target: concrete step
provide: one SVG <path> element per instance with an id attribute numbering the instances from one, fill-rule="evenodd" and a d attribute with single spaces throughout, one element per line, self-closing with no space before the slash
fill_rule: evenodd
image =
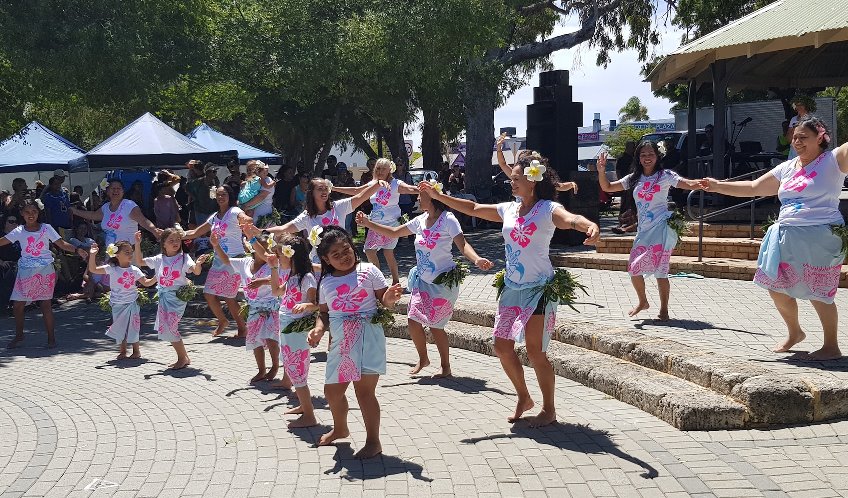
<path id="1" fill-rule="evenodd" d="M 743 428 L 747 426 L 749 417 L 748 409 L 741 403 L 693 383 L 604 354 L 552 340 L 548 350 L 548 356 L 556 374 L 605 393 L 655 416 L 682 430 L 714 430 Z M 446 327 L 450 346 L 494 356 L 493 341 L 490 328 L 461 322 L 450 322 Z M 394 326 L 385 328 L 387 337 L 408 338 L 408 322 L 406 316 L 398 315 Z M 524 346 L 518 346 L 518 354 L 523 364 L 530 366 Z"/>
<path id="2" fill-rule="evenodd" d="M 705 258 L 699 263 L 697 257 L 673 255 L 671 259 L 670 270 L 672 274 L 680 272 L 692 273 L 711 278 L 720 278 L 738 280 L 752 280 L 756 270 L 756 260 L 750 260 L 726 258 Z M 572 253 L 551 254 L 551 260 L 555 266 L 562 267 L 627 271 L 627 265 L 630 254 L 586 252 Z M 848 268 L 843 267 L 840 277 L 839 287 L 848 288 Z"/>
<path id="3" fill-rule="evenodd" d="M 788 378 L 784 375 L 778 375 L 756 363 L 696 349 L 671 340 L 656 338 L 624 328 L 601 324 L 576 318 L 567 321 L 559 320 L 551 344 L 563 344 L 582 349 L 586 359 L 585 367 L 562 360 L 558 374 L 614 396 L 683 429 L 713 430 L 727 421 L 729 406 L 722 399 L 726 398 L 745 407 L 746 416 L 734 422 L 750 427 L 829 420 L 848 416 L 848 386 L 827 377 Z M 690 383 L 708 391 L 710 403 L 715 403 L 716 411 L 722 414 L 718 421 L 703 417 L 697 409 L 690 413 L 692 418 L 680 417 L 680 412 L 658 413 L 656 407 L 647 409 L 639 403 L 633 403 L 631 394 L 616 394 L 615 387 L 623 385 L 619 375 L 648 375 L 649 383 L 660 382 L 691 393 Z M 445 330 L 451 335 L 453 326 L 460 324 L 482 327 L 491 336 L 497 304 L 461 301 L 456 304 L 452 321 Z M 639 368 L 634 369 L 607 362 L 597 355 L 613 358 Z M 397 308 L 398 313 L 405 313 L 409 296 L 404 296 Z M 554 349 L 549 350 L 566 351 L 570 356 L 572 349 Z"/>
<path id="4" fill-rule="evenodd" d="M 704 231 L 704 237 L 725 238 L 750 238 L 750 225 L 746 224 L 714 224 L 704 223 L 703 227 Z M 697 236 L 699 227 L 699 222 L 689 222 L 688 224 L 692 235 Z M 760 224 L 755 224 L 754 233 L 754 238 L 762 238 L 764 233 Z"/>
<path id="5" fill-rule="evenodd" d="M 704 237 L 703 242 L 703 256 L 711 258 L 727 258 L 747 260 L 756 260 L 759 252 L 761 240 L 757 239 Z M 600 239 L 596 245 L 598 253 L 609 254 L 630 254 L 635 236 L 621 236 L 619 237 L 605 237 Z M 684 236 L 674 251 L 674 255 L 694 257 L 698 257 L 698 237 Z"/>

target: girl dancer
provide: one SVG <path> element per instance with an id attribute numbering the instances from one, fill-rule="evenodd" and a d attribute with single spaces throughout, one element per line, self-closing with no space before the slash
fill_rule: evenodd
<path id="1" fill-rule="evenodd" d="M 364 186 L 358 187 L 338 188 L 339 192 L 353 194 L 353 197 L 333 201 L 329 199 L 333 186 L 327 179 L 313 178 L 308 185 L 306 195 L 306 209 L 293 220 L 281 226 L 266 228 L 265 232 L 275 234 L 304 232 L 309 233 L 313 227 L 339 226 L 344 220 L 351 213 L 386 183 L 373 180 Z M 313 265 L 321 263 L 314 247 L 310 255 Z M 252 226 L 246 233 L 255 233 Z"/>
<path id="2" fill-rule="evenodd" d="M 182 249 L 182 231 L 178 224 L 177 227 L 163 229 L 161 241 L 162 254 L 142 259 L 141 245 L 141 232 L 136 232 L 134 258 L 136 266 L 153 268 L 158 282 L 158 306 L 155 324 L 158 339 L 169 341 L 177 354 L 177 361 L 168 367 L 172 369 L 183 369 L 191 363 L 178 329 L 179 323 L 185 311 L 187 302 L 178 297 L 179 288 L 188 284 L 187 273 L 199 275 L 202 269 L 202 265 L 211 255 L 201 255 L 195 263 Z"/>
<path id="3" fill-rule="evenodd" d="M 139 344 L 140 319 L 137 282 L 146 287 L 151 286 L 156 283 L 156 278 L 146 278 L 143 272 L 137 267 L 130 264 L 133 258 L 133 245 L 126 241 L 120 241 L 116 244 L 108 244 L 106 252 L 109 259 L 106 265 L 96 266 L 95 260 L 98 252 L 98 244 L 92 244 L 88 262 L 88 269 L 91 274 L 105 274 L 110 277 L 111 287 L 110 294 L 113 322 L 105 334 L 113 339 L 121 346 L 117 360 L 127 359 L 127 344 L 132 344 L 133 353 L 129 358 L 136 359 L 141 358 Z"/>
<path id="4" fill-rule="evenodd" d="M 274 249 L 275 254 L 269 256 L 268 263 L 271 269 L 270 285 L 273 295 L 282 298 L 280 310 L 281 344 L 281 355 L 284 371 L 294 386 L 300 405 L 286 412 L 286 414 L 300 414 L 299 418 L 289 423 L 289 428 L 311 427 L 317 424 L 310 392 L 307 383 L 310 359 L 310 348 L 308 342 L 308 332 L 315 326 L 314 312 L 318 310 L 316 299 L 316 282 L 309 257 L 310 247 L 302 237 L 292 234 L 283 234 Z"/>
<path id="5" fill-rule="evenodd" d="M 708 178 L 700 181 L 705 190 L 733 196 L 746 197 L 778 195 L 781 205 L 778 220 L 769 227 L 762 242 L 754 282 L 768 290 L 788 329 L 788 338 L 774 348 L 774 352 L 786 352 L 806 338 L 798 319 L 797 299 L 810 300 L 822 323 L 824 338 L 823 346 L 818 350 L 798 358 L 810 360 L 832 360 L 842 357 L 837 338 L 838 318 L 834 300 L 845 255 L 842 250 L 845 238 L 844 220 L 839 210 L 839 195 L 848 170 L 848 143 L 828 152 L 831 136 L 824 122 L 818 118 L 812 117 L 799 121 L 793 130 L 792 145 L 798 156 L 773 168 L 771 172 L 753 181 L 726 182 Z"/>
<path id="6" fill-rule="evenodd" d="M 101 222 L 105 243 L 112 244 L 122 241 L 130 242 L 134 241 L 135 233 L 140 225 L 158 239 L 162 232 L 148 219 L 144 215 L 140 206 L 131 200 L 124 198 L 124 190 L 123 183 L 118 178 L 107 179 L 106 195 L 108 202 L 103 204 L 99 211 L 89 211 L 71 208 L 73 215 L 90 221 Z"/>
<path id="7" fill-rule="evenodd" d="M 236 206 L 237 199 L 235 190 L 229 185 L 210 189 L 210 196 L 214 196 L 219 208 L 218 213 L 214 214 L 204 223 L 195 229 L 185 232 L 183 239 L 192 239 L 202 236 L 211 231 L 218 238 L 221 249 L 229 258 L 242 258 L 245 254 L 241 226 L 249 223 L 253 220 Z M 245 323 L 239 314 L 239 307 L 235 299 L 241 282 L 241 277 L 233 268 L 216 257 L 208 273 L 204 288 L 204 298 L 218 321 L 218 325 L 212 334 L 216 336 L 224 332 L 229 324 L 220 303 L 221 297 L 225 301 L 231 314 L 236 322 L 238 330 L 236 337 L 244 337 L 246 333 Z"/>
<path id="8" fill-rule="evenodd" d="M 52 302 L 56 280 L 56 272 L 53 265 L 54 258 L 50 250 L 51 242 L 66 252 L 76 252 L 83 258 L 87 257 L 87 252 L 81 249 L 77 250 L 74 246 L 62 239 L 51 225 L 39 222 L 42 206 L 40 200 L 27 199 L 22 203 L 21 214 L 25 223 L 16 227 L 0 239 L 0 246 L 18 242 L 22 249 L 17 271 L 17 275 L 10 299 L 14 301 L 13 310 L 15 319 L 16 335 L 8 344 L 8 348 L 14 348 L 24 340 L 24 330 L 25 308 L 27 302 L 38 302 L 41 309 L 48 338 L 47 343 L 48 348 L 55 347 L 54 318 L 52 311 Z"/>
<path id="9" fill-rule="evenodd" d="M 555 202 L 557 177 L 554 171 L 546 167 L 547 160 L 536 154 L 528 154 L 521 157 L 512 172 L 512 194 L 522 200 L 494 205 L 486 205 L 451 197 L 439 192 L 430 183 L 421 183 L 418 188 L 451 208 L 472 216 L 503 223 L 502 231 L 506 250 L 506 269 L 494 329 L 494 349 L 518 394 L 517 408 L 508 421 L 513 422 L 520 419 L 523 413 L 534 406 L 525 382 L 522 366 L 514 348 L 516 342 L 526 341 L 527 355 L 536 373 L 543 396 L 543 408 L 530 424 L 534 426 L 543 426 L 555 422 L 555 375 L 545 352 L 555 323 L 557 300 L 547 301 L 544 297 L 544 288 L 554 278 L 555 272 L 547 255 L 555 228 L 579 230 L 587 234 L 586 244 L 594 244 L 599 237 L 598 226 L 585 218 L 571 213 Z"/>
<path id="10" fill-rule="evenodd" d="M 254 383 L 264 380 L 270 381 L 275 378 L 279 368 L 279 313 L 280 299 L 272 295 L 266 279 L 270 277 L 270 268 L 266 263 L 268 238 L 259 239 L 255 237 L 250 240 L 254 248 L 253 257 L 237 258 L 230 258 L 222 247 L 220 238 L 213 232 L 210 241 L 215 251 L 216 260 L 220 260 L 223 265 L 230 266 L 245 282 L 244 292 L 249 308 L 246 324 L 247 331 L 245 344 L 246 350 L 253 351 L 259 372 L 249 382 Z M 272 362 L 272 368 L 266 372 L 265 351 L 267 346 Z"/>
<path id="11" fill-rule="evenodd" d="M 396 227 L 400 225 L 401 210 L 398 203 L 401 194 L 418 194 L 418 189 L 392 177 L 396 169 L 395 163 L 386 158 L 377 159 L 374 169 L 374 179 L 388 182 L 387 186 L 381 188 L 370 197 L 372 208 L 370 216 L 371 221 L 378 224 L 391 227 Z M 370 263 L 379 268 L 380 264 L 377 252 L 381 250 L 392 275 L 392 283 L 396 285 L 399 281 L 398 265 L 394 255 L 394 250 L 398 242 L 397 238 L 388 237 L 377 231 L 369 231 L 365 241 L 364 247 L 367 258 Z"/>
<path id="12" fill-rule="evenodd" d="M 412 376 L 430 364 L 424 327 L 430 327 L 441 359 L 441 371 L 433 377 L 451 376 L 448 339 L 444 329 L 452 315 L 454 304 L 459 294 L 459 282 L 435 283 L 444 279 L 457 268 L 450 251 L 454 243 L 466 258 L 482 270 L 489 270 L 493 265 L 489 260 L 480 257 L 464 236 L 459 222 L 443 203 L 432 199 L 426 191 L 422 191 L 419 197 L 421 207 L 425 212 L 404 225 L 398 227 L 384 226 L 373 222 L 363 213 L 357 213 L 357 223 L 383 236 L 395 239 L 415 234 L 416 266 L 409 272 L 408 285 L 412 293 L 408 311 L 410 335 L 419 354 L 419 362 L 409 371 Z M 443 185 L 435 183 L 434 188 L 440 192 Z"/>
<path id="13" fill-rule="evenodd" d="M 348 405 L 345 393 L 349 384 L 353 382 L 366 430 L 366 443 L 356 454 L 357 459 L 371 458 L 383 452 L 379 438 L 380 408 L 375 393 L 379 376 L 386 372 L 386 340 L 382 326 L 371 322 L 378 310 L 378 302 L 387 307 L 392 307 L 401 298 L 402 290 L 399 284 L 388 286 L 381 272 L 371 264 L 360 264 L 350 235 L 339 226 L 326 227 L 318 248 L 322 269 L 318 290 L 320 310 L 315 329 L 310 333 L 310 345 L 317 345 L 328 326 L 331 338 L 326 367 L 325 395 L 333 416 L 333 429 L 321 437 L 318 445 L 328 445 L 338 439 L 348 437 Z"/>
<path id="14" fill-rule="evenodd" d="M 629 258 L 628 271 L 639 301 L 637 305 L 629 311 L 628 316 L 634 316 L 650 307 L 646 294 L 644 275 L 653 275 L 657 280 L 660 296 L 659 320 L 669 320 L 668 308 L 670 292 L 670 284 L 668 278 L 670 257 L 678 241 L 678 235 L 667 223 L 672 214 L 668 207 L 669 189 L 673 187 L 689 190 L 697 190 L 701 188 L 698 181 L 683 178 L 673 171 L 664 169 L 661 162 L 662 156 L 656 142 L 644 141 L 638 144 L 634 153 L 634 163 L 630 174 L 611 184 L 604 173 L 607 160 L 606 152 L 600 155 L 597 164 L 599 182 L 602 190 L 608 193 L 626 191 L 623 195 L 634 198 L 638 217 L 637 232 Z"/>

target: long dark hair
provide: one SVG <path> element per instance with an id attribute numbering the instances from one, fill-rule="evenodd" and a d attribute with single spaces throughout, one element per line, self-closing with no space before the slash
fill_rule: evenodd
<path id="1" fill-rule="evenodd" d="M 232 206 L 237 206 L 238 202 L 238 193 L 230 184 L 225 184 L 221 186 L 215 188 L 223 188 L 227 192 L 228 196 L 228 209 L 234 207 Z"/>
<path id="2" fill-rule="evenodd" d="M 291 265 L 290 276 L 296 276 L 298 279 L 298 288 L 302 285 L 304 277 L 308 274 L 312 273 L 313 268 L 310 258 L 310 249 L 309 244 L 300 234 L 287 234 L 281 235 L 278 247 L 285 245 L 289 245 L 295 251 L 291 259 Z"/>
<path id="3" fill-rule="evenodd" d="M 325 261 L 324 257 L 328 254 L 331 247 L 338 242 L 342 241 L 348 243 L 354 252 L 355 265 L 359 264 L 359 257 L 352 239 L 351 235 L 341 227 L 334 225 L 324 227 L 321 240 L 317 248 L 317 253 L 320 259 L 321 269 L 321 273 L 318 284 L 319 289 L 324 276 L 337 270 L 331 264 Z"/>
<path id="4" fill-rule="evenodd" d="M 537 200 L 547 200 L 552 201 L 558 199 L 558 193 L 556 189 L 556 185 L 559 181 L 558 173 L 550 167 L 548 159 L 537 152 L 527 152 L 519 156 L 516 166 L 520 167 L 522 171 L 531 164 L 533 160 L 537 161 L 546 168 L 541 181 L 534 182 L 534 195 Z"/>
<path id="5" fill-rule="evenodd" d="M 626 192 L 626 199 L 632 200 L 634 195 L 635 190 L 639 183 L 642 176 L 646 176 L 640 158 L 641 150 L 645 147 L 651 147 L 654 151 L 657 157 L 654 173 L 659 175 L 664 170 L 663 161 L 663 157 L 656 142 L 649 140 L 642 140 L 636 147 L 633 154 L 633 159 L 631 167 L 629 186 Z M 599 172 L 600 175 L 606 172 Z"/>
<path id="6" fill-rule="evenodd" d="M 314 198 L 313 192 L 318 183 L 327 181 L 320 178 L 314 178 L 309 181 L 306 192 L 306 208 L 307 214 L 311 217 L 317 216 L 319 214 L 323 214 L 319 209 Z M 326 210 L 328 211 L 334 208 L 334 202 L 328 198 Z"/>

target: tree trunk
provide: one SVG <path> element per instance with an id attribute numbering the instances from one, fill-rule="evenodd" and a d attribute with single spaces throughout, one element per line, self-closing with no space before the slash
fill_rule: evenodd
<path id="1" fill-rule="evenodd" d="M 422 110 L 424 121 L 422 132 L 422 142 L 423 168 L 438 172 L 442 171 L 441 165 L 443 160 L 441 152 L 441 133 L 438 110 L 427 106 L 422 106 Z"/>
<path id="2" fill-rule="evenodd" d="M 339 106 L 335 112 L 331 123 L 328 135 L 327 135 L 320 153 L 313 165 L 313 171 L 316 176 L 320 176 L 322 172 L 327 159 L 329 157 L 333 144 L 336 140 L 340 121 L 341 108 Z"/>
<path id="3" fill-rule="evenodd" d="M 407 155 L 403 132 L 404 128 L 402 123 L 392 125 L 387 131 L 389 131 L 384 138 L 389 148 L 392 155 L 392 159 L 397 163 L 403 163 L 408 169 L 409 163 L 409 156 Z"/>
<path id="4" fill-rule="evenodd" d="M 466 83 L 465 93 L 465 112 L 467 120 L 465 168 L 465 177 L 466 192 L 474 195 L 480 203 L 490 199 L 492 194 L 492 157 L 494 141 L 494 116 L 497 90 L 489 88 L 485 85 L 476 85 L 472 80 Z"/>

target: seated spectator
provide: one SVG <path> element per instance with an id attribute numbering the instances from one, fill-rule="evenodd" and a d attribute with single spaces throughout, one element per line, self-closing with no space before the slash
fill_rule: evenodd
<path id="1" fill-rule="evenodd" d="M 85 220 L 77 219 L 72 236 L 69 241 L 74 247 L 81 248 L 88 250 L 95 241 L 92 233 L 90 224 Z"/>

